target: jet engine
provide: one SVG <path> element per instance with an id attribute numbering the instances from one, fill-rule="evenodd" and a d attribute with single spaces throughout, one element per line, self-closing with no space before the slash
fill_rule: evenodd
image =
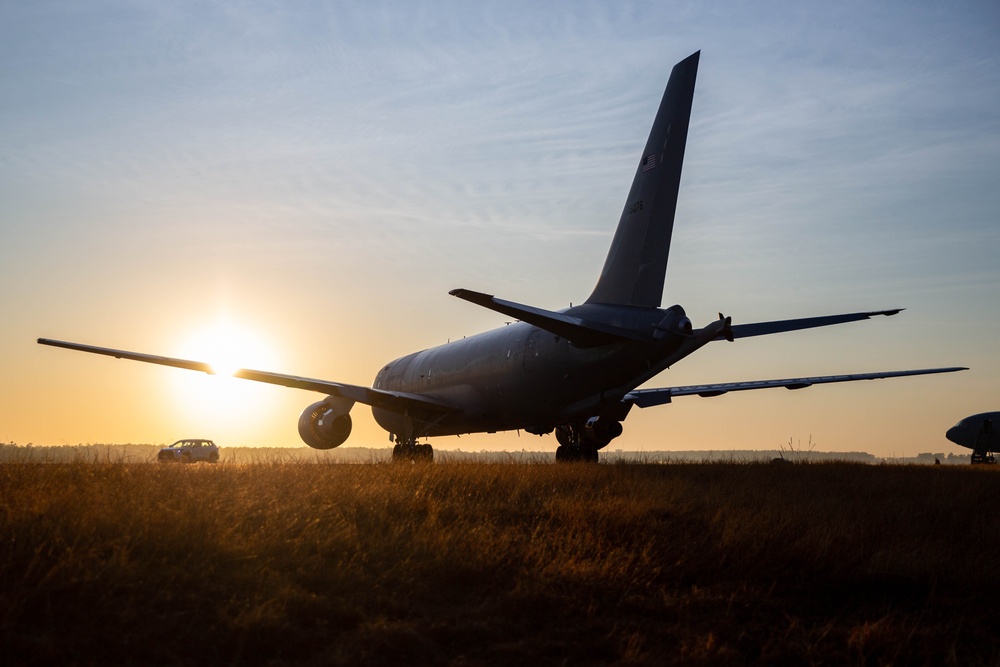
<path id="1" fill-rule="evenodd" d="M 352 431 L 352 422 L 349 412 L 355 402 L 343 398 L 331 396 L 324 400 L 313 404 L 306 408 L 301 415 L 298 424 L 298 429 L 301 439 L 309 446 L 316 449 L 325 450 L 337 447 L 346 441 Z"/>
<path id="2" fill-rule="evenodd" d="M 620 421 L 604 416 L 592 417 L 581 423 L 562 425 L 555 428 L 556 438 L 560 445 L 567 446 L 573 446 L 578 445 L 589 448 L 595 451 L 607 446 L 612 440 L 622 434 L 623 428 Z"/>
<path id="3" fill-rule="evenodd" d="M 603 417 L 594 417 L 587 420 L 581 433 L 581 441 L 598 449 L 602 448 L 611 442 L 615 438 L 622 434 L 623 430 L 621 422 Z"/>

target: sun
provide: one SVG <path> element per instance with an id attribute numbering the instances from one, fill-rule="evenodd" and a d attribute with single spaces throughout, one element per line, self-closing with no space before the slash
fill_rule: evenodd
<path id="1" fill-rule="evenodd" d="M 253 329 L 241 326 L 227 319 L 222 319 L 192 331 L 183 341 L 180 348 L 182 357 L 189 359 L 208 362 L 217 376 L 230 376 L 239 368 L 248 368 L 261 369 L 274 363 L 275 359 L 270 345 Z"/>
<path id="2" fill-rule="evenodd" d="M 260 420 L 274 400 L 276 388 L 258 383 L 231 377 L 240 368 L 277 371 L 280 362 L 274 348 L 263 335 L 253 328 L 228 319 L 221 319 L 197 327 L 180 341 L 178 358 L 210 363 L 214 375 L 194 372 L 175 373 L 174 386 L 177 406 L 186 417 L 217 429 Z"/>

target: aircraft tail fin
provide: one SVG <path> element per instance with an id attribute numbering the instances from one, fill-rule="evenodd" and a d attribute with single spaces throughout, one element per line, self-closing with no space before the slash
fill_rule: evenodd
<path id="1" fill-rule="evenodd" d="M 661 302 L 697 71 L 700 55 L 700 50 L 674 66 L 640 161 L 601 275 L 587 303 L 596 303 L 659 307 Z"/>

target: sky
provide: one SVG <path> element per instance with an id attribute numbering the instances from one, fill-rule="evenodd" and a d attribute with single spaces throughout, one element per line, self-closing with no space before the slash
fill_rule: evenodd
<path id="1" fill-rule="evenodd" d="M 965 450 L 944 440 L 944 431 L 964 416 L 1000 408 L 1000 5 L 988 2 L 303 2 L 0 2 L 0 443 L 168 443 L 184 437 L 210 437 L 224 446 L 299 446 L 297 416 L 321 395 L 41 346 L 38 336 L 211 361 L 364 385 L 392 358 L 504 324 L 504 317 L 447 295 L 459 286 L 552 310 L 585 300 L 597 279 L 671 66 L 702 50 L 663 305 L 681 304 L 698 327 L 724 313 L 737 323 L 903 307 L 901 315 L 810 331 L 711 344 L 650 382 L 649 387 L 961 365 L 966 373 L 678 399 L 671 405 L 632 411 L 611 450 L 805 449 L 868 452 L 885 457 Z M 554 438 L 510 433 L 434 439 L 439 449 L 555 450 Z M 365 406 L 355 406 L 351 445 L 377 447 L 390 444 Z"/>

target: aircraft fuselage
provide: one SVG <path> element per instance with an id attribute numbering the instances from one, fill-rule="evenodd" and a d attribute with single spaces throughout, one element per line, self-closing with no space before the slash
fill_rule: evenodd
<path id="1" fill-rule="evenodd" d="M 667 319 L 683 317 L 683 310 L 586 304 L 559 312 L 571 316 L 640 333 L 645 340 L 627 340 L 591 347 L 580 347 L 561 336 L 520 321 L 507 326 L 401 357 L 381 368 L 372 386 L 376 389 L 432 396 L 459 407 L 461 411 L 444 416 L 408 414 L 376 407 L 372 411 L 377 423 L 392 434 L 408 433 L 410 418 L 416 436 L 452 435 L 473 432 L 522 429 L 543 434 L 566 422 L 600 416 L 619 421 L 623 418 L 621 398 L 628 392 L 709 341 L 708 334 L 667 331 L 657 339 L 655 326 Z"/>
<path id="2" fill-rule="evenodd" d="M 980 453 L 996 452 L 1000 451 L 1000 412 L 990 412 L 972 415 L 964 418 L 946 432 L 947 439 L 959 445 L 973 450 Z"/>

